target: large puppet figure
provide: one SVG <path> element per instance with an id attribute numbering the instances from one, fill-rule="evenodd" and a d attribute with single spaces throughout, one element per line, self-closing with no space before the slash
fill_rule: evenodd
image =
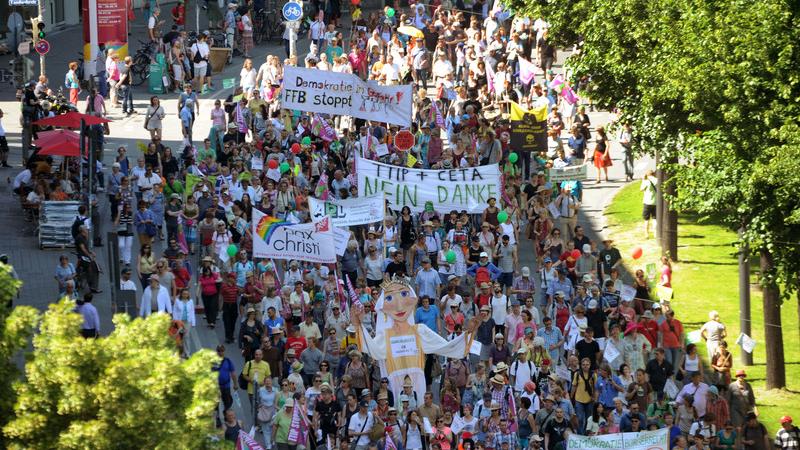
<path id="1" fill-rule="evenodd" d="M 357 331 L 358 341 L 362 350 L 379 363 L 382 375 L 387 377 L 395 398 L 399 398 L 405 379 L 411 379 L 418 399 L 422 399 L 426 390 L 426 383 L 423 371 L 426 355 L 432 354 L 461 359 L 468 353 L 471 333 L 477 326 L 477 320 L 468 323 L 464 333 L 449 342 L 425 325 L 414 323 L 414 314 L 417 307 L 418 299 L 414 290 L 407 282 L 400 280 L 384 282 L 381 286 L 383 292 L 375 308 L 378 315 L 375 338 L 371 337 L 361 320 L 364 314 L 363 308 L 352 307 L 350 316 Z"/>

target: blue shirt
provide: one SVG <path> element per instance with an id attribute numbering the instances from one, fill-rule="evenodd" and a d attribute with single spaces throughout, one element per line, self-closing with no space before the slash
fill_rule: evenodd
<path id="1" fill-rule="evenodd" d="M 415 322 L 418 324 L 424 324 L 433 331 L 438 333 L 437 324 L 437 319 L 439 315 L 438 309 L 434 305 L 429 305 L 427 312 L 422 306 L 417 308 L 415 315 Z"/>
<path id="2" fill-rule="evenodd" d="M 433 302 L 438 298 L 437 288 L 441 283 L 441 279 L 438 272 L 432 269 L 426 270 L 422 269 L 417 274 L 415 280 L 417 290 L 417 294 L 420 298 L 425 295 L 429 296 Z"/>
<path id="3" fill-rule="evenodd" d="M 182 123 L 183 127 L 187 127 L 187 128 L 192 126 L 192 110 L 187 106 L 189 105 L 184 105 L 180 112 L 180 116 Z"/>
<path id="4" fill-rule="evenodd" d="M 552 296 L 559 291 L 563 291 L 565 295 L 565 299 L 568 301 L 573 295 L 573 287 L 572 283 L 568 278 L 564 277 L 563 281 L 559 280 L 557 276 L 555 279 L 548 280 L 548 286 L 546 292 L 548 296 Z"/>
<path id="5" fill-rule="evenodd" d="M 274 319 L 270 319 L 266 317 L 265 316 L 264 323 L 267 327 L 272 328 L 278 327 L 283 328 L 285 327 L 285 321 L 283 317 L 279 316 L 276 314 L 276 318 Z M 276 313 L 280 313 L 279 311 L 276 311 Z"/>
<path id="6" fill-rule="evenodd" d="M 612 381 L 599 376 L 595 384 L 595 388 L 598 393 L 598 400 L 607 408 L 614 408 L 614 398 L 618 396 L 618 392 L 612 384 L 611 382 Z M 622 384 L 618 376 L 612 376 L 613 381 L 618 385 Z"/>
<path id="7" fill-rule="evenodd" d="M 218 377 L 218 383 L 221 388 L 229 388 L 231 383 L 231 376 L 235 371 L 235 367 L 230 358 L 224 357 L 220 364 L 212 369 L 219 372 Z"/>

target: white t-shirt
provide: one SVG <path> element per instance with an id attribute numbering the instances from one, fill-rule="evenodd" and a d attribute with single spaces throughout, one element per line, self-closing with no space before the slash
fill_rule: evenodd
<path id="1" fill-rule="evenodd" d="M 155 28 L 156 24 L 156 17 L 152 15 L 149 17 L 148 24 L 148 29 L 152 29 Z"/>
<path id="2" fill-rule="evenodd" d="M 194 62 L 194 54 L 198 52 L 203 59 L 200 63 L 194 63 L 194 67 L 197 69 L 201 69 L 206 67 L 207 63 L 206 59 L 207 59 L 210 53 L 210 50 L 207 43 L 199 41 L 192 45 L 191 49 L 192 53 L 192 59 Z"/>
<path id="3" fill-rule="evenodd" d="M 533 380 L 533 376 L 536 374 L 537 370 L 536 366 L 530 361 L 522 362 L 518 360 L 511 365 L 509 372 L 509 375 L 515 377 L 515 380 L 513 388 L 517 391 L 523 391 L 525 383 Z"/>
<path id="4" fill-rule="evenodd" d="M 368 412 L 366 416 L 362 417 L 360 412 L 352 415 L 348 426 L 349 432 L 356 433 L 368 432 L 371 428 L 374 421 L 373 413 Z M 369 444 L 370 439 L 368 433 L 363 435 L 359 436 L 356 446 L 365 446 Z"/>
<path id="5" fill-rule="evenodd" d="M 502 295 L 499 297 L 493 295 L 491 299 L 492 314 L 492 318 L 497 325 L 504 325 L 506 320 L 507 315 L 508 301 L 506 296 Z"/>

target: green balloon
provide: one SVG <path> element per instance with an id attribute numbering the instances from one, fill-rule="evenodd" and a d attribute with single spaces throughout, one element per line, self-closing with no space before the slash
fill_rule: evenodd
<path id="1" fill-rule="evenodd" d="M 517 153 L 516 152 L 512 152 L 509 156 L 509 161 L 513 164 L 514 164 L 518 161 L 519 157 Z"/>
<path id="2" fill-rule="evenodd" d="M 508 213 L 504 211 L 500 211 L 497 217 L 499 222 L 502 223 L 506 222 L 506 221 L 508 218 Z"/>
<path id="3" fill-rule="evenodd" d="M 451 264 L 455 263 L 456 259 L 456 255 L 454 251 L 453 250 L 449 250 L 446 254 L 446 261 L 450 264 Z"/>
<path id="4" fill-rule="evenodd" d="M 311 143 L 311 138 L 307 136 L 301 140 L 301 143 L 304 145 L 310 145 Z"/>
<path id="5" fill-rule="evenodd" d="M 227 253 L 231 258 L 235 257 L 238 252 L 238 249 L 236 245 L 234 244 L 230 244 L 227 249 Z"/>
<path id="6" fill-rule="evenodd" d="M 288 162 L 284 162 L 279 165 L 280 170 L 280 173 L 284 173 L 290 170 L 290 166 L 289 166 Z"/>
<path id="7" fill-rule="evenodd" d="M 391 18 L 395 16 L 395 11 L 392 7 L 388 8 L 386 12 L 386 16 L 389 18 Z"/>

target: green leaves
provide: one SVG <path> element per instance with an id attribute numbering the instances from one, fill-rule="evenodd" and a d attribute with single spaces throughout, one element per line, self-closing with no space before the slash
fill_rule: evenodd
<path id="1" fill-rule="evenodd" d="M 133 320 L 123 315 L 114 316 L 115 331 L 105 338 L 84 340 L 78 333 L 81 317 L 72 312 L 75 303 L 65 300 L 51 306 L 42 319 L 40 333 L 33 339 L 34 349 L 31 359 L 26 366 L 26 381 L 16 384 L 18 400 L 14 408 L 15 417 L 4 427 L 11 448 L 39 449 L 60 448 L 70 449 L 153 448 L 204 448 L 209 445 L 206 437 L 214 432 L 212 413 L 217 404 L 218 390 L 210 368 L 217 356 L 209 351 L 200 351 L 187 360 L 180 359 L 174 341 L 168 335 L 169 317 L 158 313 L 144 320 Z"/>

